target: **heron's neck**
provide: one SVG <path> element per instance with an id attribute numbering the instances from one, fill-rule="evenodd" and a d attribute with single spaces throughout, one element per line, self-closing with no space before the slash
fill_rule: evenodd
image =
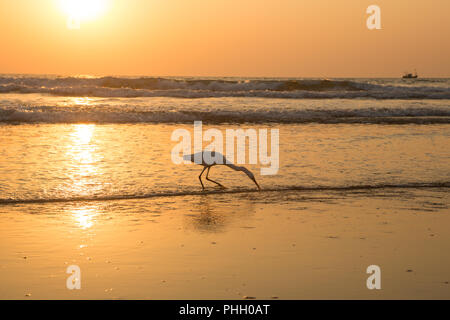
<path id="1" fill-rule="evenodd" d="M 225 163 L 225 165 L 232 169 L 236 171 L 243 171 L 243 168 L 245 167 L 237 166 L 236 165 L 229 163 L 231 164 Z"/>

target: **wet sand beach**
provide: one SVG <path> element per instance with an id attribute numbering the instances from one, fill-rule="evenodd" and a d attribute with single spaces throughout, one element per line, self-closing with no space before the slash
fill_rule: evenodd
<path id="1" fill-rule="evenodd" d="M 394 299 L 399 297 L 413 299 L 449 299 L 450 261 L 446 253 L 450 249 L 448 189 L 440 189 L 356 190 L 345 192 L 267 192 L 262 198 L 259 193 L 174 197 L 143 200 L 127 200 L 103 202 L 26 205 L 0 207 L 1 231 L 1 298 L 7 299 L 241 299 L 246 296 L 261 299 Z M 374 264 L 381 267 L 381 290 L 368 290 L 366 286 L 366 267 Z M 67 267 L 73 264 L 81 268 L 81 290 L 66 289 Z"/>

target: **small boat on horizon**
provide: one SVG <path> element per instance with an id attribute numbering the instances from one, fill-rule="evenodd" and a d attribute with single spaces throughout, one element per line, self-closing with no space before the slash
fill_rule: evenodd
<path id="1" fill-rule="evenodd" d="M 418 78 L 417 72 L 415 70 L 414 74 L 412 73 L 405 72 L 403 76 L 401 77 L 404 79 L 413 79 Z"/>

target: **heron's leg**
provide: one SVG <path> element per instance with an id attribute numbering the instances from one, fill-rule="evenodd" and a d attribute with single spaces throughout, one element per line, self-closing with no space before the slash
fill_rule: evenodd
<path id="1" fill-rule="evenodd" d="M 204 167 L 202 171 L 199 176 L 199 179 L 202 186 L 202 190 L 204 190 L 205 189 L 201 178 L 202 174 L 203 174 L 207 167 Z"/>
<path id="2" fill-rule="evenodd" d="M 207 174 L 206 173 L 206 178 L 207 180 L 212 182 L 223 188 L 227 188 L 226 187 L 219 183 L 211 179 L 209 179 L 209 172 L 211 167 L 208 167 Z"/>

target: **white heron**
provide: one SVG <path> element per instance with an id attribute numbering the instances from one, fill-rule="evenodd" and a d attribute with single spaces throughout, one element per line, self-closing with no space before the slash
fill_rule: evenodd
<path id="1" fill-rule="evenodd" d="M 220 183 L 209 178 L 209 172 L 212 166 L 219 165 L 223 165 L 228 167 L 236 171 L 241 171 L 245 173 L 255 184 L 260 191 L 261 189 L 256 180 L 253 173 L 245 167 L 241 166 L 237 166 L 228 162 L 228 160 L 221 153 L 213 151 L 203 151 L 197 153 L 183 156 L 183 159 L 190 161 L 194 163 L 196 158 L 201 159 L 202 162 L 197 164 L 204 166 L 204 167 L 199 176 L 199 179 L 202 186 L 202 190 L 206 189 L 205 188 L 202 181 L 202 176 L 205 170 L 207 170 L 206 179 L 207 180 L 212 182 L 223 188 L 227 188 Z M 214 161 L 205 162 L 205 159 L 214 159 Z"/>

